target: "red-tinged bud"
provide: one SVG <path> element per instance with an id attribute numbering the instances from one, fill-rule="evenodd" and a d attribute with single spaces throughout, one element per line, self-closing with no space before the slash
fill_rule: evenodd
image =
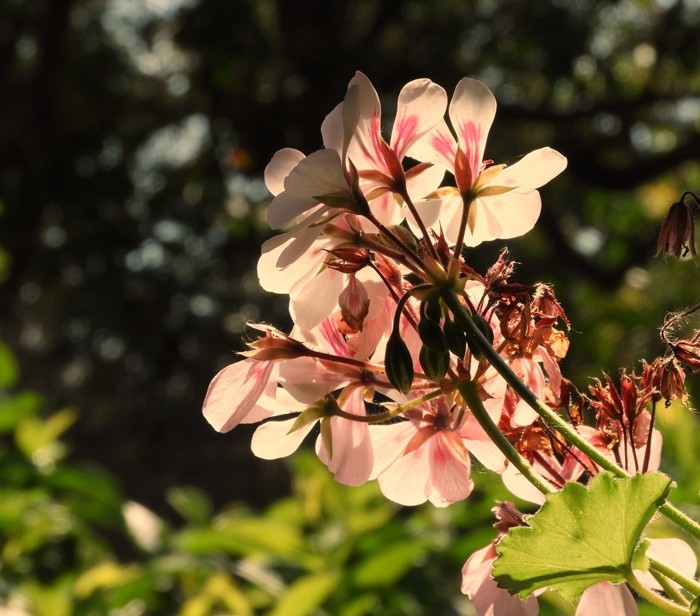
<path id="1" fill-rule="evenodd" d="M 685 192 L 679 201 L 672 204 L 662 225 L 657 244 L 657 255 L 661 254 L 665 256 L 672 255 L 678 258 L 686 255 L 690 252 L 693 259 L 697 260 L 697 255 L 694 236 L 695 230 L 693 216 L 689 199 L 694 199 L 696 204 L 700 204 L 698 197 L 691 192 Z"/>
<path id="2" fill-rule="evenodd" d="M 368 294 L 363 284 L 357 280 L 354 274 L 350 274 L 348 283 L 345 288 L 340 294 L 338 300 L 339 306 L 341 310 L 341 317 L 343 322 L 348 328 L 348 333 L 362 331 L 364 321 L 369 311 L 370 302 Z"/>
<path id="3" fill-rule="evenodd" d="M 456 153 L 454 166 L 456 183 L 461 195 L 465 196 L 471 191 L 473 183 L 472 170 L 466 155 L 459 147 Z"/>
<path id="4" fill-rule="evenodd" d="M 392 192 L 402 193 L 405 189 L 406 179 L 404 169 L 395 151 L 382 139 L 380 139 L 380 146 L 385 163 L 393 181 L 392 188 Z"/>
<path id="5" fill-rule="evenodd" d="M 268 334 L 248 344 L 251 350 L 240 353 L 242 355 L 254 359 L 264 361 L 270 361 L 288 359 L 292 359 L 309 355 L 310 351 L 300 342 L 286 336 L 281 338 Z"/>
<path id="6" fill-rule="evenodd" d="M 326 260 L 326 266 L 337 271 L 347 274 L 353 274 L 359 271 L 365 267 L 371 262 L 371 258 L 367 251 L 363 249 L 351 247 L 339 248 L 327 251 L 333 258 Z"/>
<path id="7" fill-rule="evenodd" d="M 375 255 L 374 265 L 381 275 L 383 279 L 387 281 L 391 285 L 395 287 L 400 287 L 403 281 L 403 275 L 394 262 L 381 255 Z"/>
<path id="8" fill-rule="evenodd" d="M 700 341 L 694 340 L 680 340 L 670 345 L 675 358 L 693 373 L 700 372 Z"/>

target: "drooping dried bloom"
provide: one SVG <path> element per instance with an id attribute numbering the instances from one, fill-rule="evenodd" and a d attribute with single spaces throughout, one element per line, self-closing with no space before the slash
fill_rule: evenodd
<path id="1" fill-rule="evenodd" d="M 671 255 L 677 258 L 684 257 L 690 252 L 693 259 L 697 261 L 697 255 L 695 243 L 695 231 L 693 214 L 691 210 L 690 198 L 694 199 L 696 203 L 699 203 L 698 197 L 690 192 L 685 192 L 678 201 L 672 204 L 664 221 L 658 238 L 656 255 L 662 254 L 666 256 Z"/>

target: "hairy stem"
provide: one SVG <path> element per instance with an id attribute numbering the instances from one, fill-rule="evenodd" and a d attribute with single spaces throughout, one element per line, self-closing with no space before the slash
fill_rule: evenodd
<path id="1" fill-rule="evenodd" d="M 545 495 L 556 491 L 530 464 L 515 448 L 508 440 L 488 414 L 478 394 L 477 385 L 471 381 L 462 381 L 457 385 L 457 389 L 466 402 L 475 418 L 493 442 L 506 457 L 522 474 L 536 488 Z"/>

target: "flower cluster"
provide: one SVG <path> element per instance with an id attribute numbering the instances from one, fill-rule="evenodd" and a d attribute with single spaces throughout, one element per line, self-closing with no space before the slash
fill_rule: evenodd
<path id="1" fill-rule="evenodd" d="M 624 374 L 619 392 L 610 378 L 592 385 L 588 395 L 579 394 L 562 375 L 559 363 L 568 351 L 568 320 L 551 287 L 514 282 L 514 265 L 505 249 L 489 270 L 480 274 L 470 265 L 465 247 L 521 235 L 533 228 L 542 207 L 537 189 L 565 170 L 566 158 L 550 148 L 538 149 L 507 165 L 485 159 L 487 137 L 496 111 L 496 99 L 485 85 L 468 77 L 460 80 L 450 101 L 443 88 L 427 79 L 414 80 L 401 89 L 390 139 L 383 138 L 379 97 L 367 77 L 359 71 L 350 82 L 344 100 L 327 116 L 321 127 L 324 148 L 307 155 L 289 148 L 277 152 L 265 171 L 265 182 L 274 197 L 267 212 L 271 228 L 287 230 L 264 243 L 257 270 L 263 289 L 288 295 L 294 327 L 288 335 L 268 325 L 253 325 L 262 334 L 251 342 L 243 360 L 224 368 L 212 381 L 203 404 L 205 418 L 222 433 L 241 423 L 259 423 L 251 441 L 254 454 L 267 459 L 288 456 L 315 430 L 317 455 L 340 482 L 352 486 L 376 479 L 384 496 L 404 506 L 429 501 L 440 508 L 467 498 L 472 490 L 471 459 L 502 475 L 505 485 L 517 496 L 540 504 L 547 493 L 599 473 L 600 465 L 543 421 L 538 405 L 565 418 L 569 429 L 598 453 L 637 473 L 658 467 L 661 439 L 645 406 L 661 399 L 663 371 L 648 369 L 641 380 Z M 496 553 L 492 546 L 472 556 L 465 566 L 464 591 L 476 599 L 478 614 L 517 613 L 493 607 L 493 580 L 484 582 Z M 537 601 L 508 600 L 530 615 Z M 598 416 L 595 426 L 583 425 L 584 407 Z"/>

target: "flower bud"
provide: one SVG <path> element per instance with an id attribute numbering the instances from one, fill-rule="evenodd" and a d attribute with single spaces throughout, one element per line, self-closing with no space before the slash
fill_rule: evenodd
<path id="1" fill-rule="evenodd" d="M 443 329 L 447 342 L 449 350 L 459 358 L 463 358 L 466 352 L 467 342 L 467 338 L 465 332 L 457 326 L 455 322 L 450 319 L 445 319 Z"/>
<path id="2" fill-rule="evenodd" d="M 362 331 L 363 327 L 364 321 L 369 311 L 370 301 L 368 294 L 363 284 L 357 280 L 354 274 L 351 273 L 347 286 L 340 294 L 338 300 L 339 306 L 341 310 L 341 317 L 344 324 L 348 327 L 349 331 L 354 332 Z"/>
<path id="3" fill-rule="evenodd" d="M 449 367 L 450 356 L 448 350 L 435 350 L 427 345 L 423 345 L 419 354 L 419 360 L 425 374 L 431 381 L 438 382 L 443 379 Z"/>
<path id="4" fill-rule="evenodd" d="M 424 345 L 437 352 L 444 352 L 448 350 L 447 340 L 445 334 L 440 326 L 439 322 L 424 317 L 418 324 L 418 333 L 420 338 Z"/>
<path id="5" fill-rule="evenodd" d="M 397 329 L 394 329 L 387 343 L 385 357 L 385 369 L 387 378 L 396 389 L 402 393 L 406 393 L 410 390 L 414 376 L 413 360 L 407 346 L 401 337 Z"/>

